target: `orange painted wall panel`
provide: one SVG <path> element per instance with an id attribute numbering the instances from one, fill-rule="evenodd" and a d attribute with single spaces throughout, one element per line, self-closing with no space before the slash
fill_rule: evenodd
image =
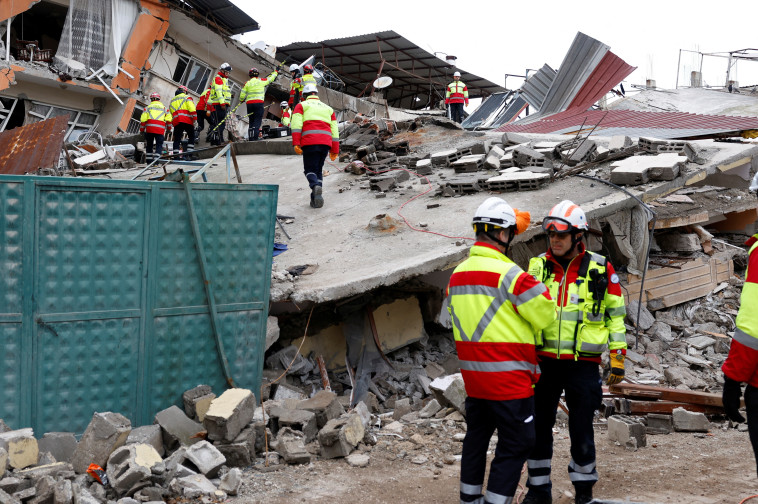
<path id="1" fill-rule="evenodd" d="M 30 9 L 34 4 L 39 2 L 39 0 L 0 0 L 0 20 L 4 21 L 10 18 Z"/>
<path id="2" fill-rule="evenodd" d="M 166 33 L 169 23 L 151 15 L 142 13 L 138 18 L 127 45 L 122 55 L 124 60 L 122 68 L 136 78 L 131 79 L 121 72 L 113 79 L 112 86 L 135 92 L 139 86 L 138 78 L 140 71 L 145 66 L 155 41 L 161 41 Z"/>
<path id="3" fill-rule="evenodd" d="M 130 97 L 127 101 L 124 107 L 124 112 L 118 126 L 119 129 L 124 132 L 127 130 L 136 102 L 136 99 Z"/>

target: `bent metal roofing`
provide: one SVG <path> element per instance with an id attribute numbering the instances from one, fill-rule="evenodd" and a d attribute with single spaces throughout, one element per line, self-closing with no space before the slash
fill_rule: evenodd
<path id="1" fill-rule="evenodd" d="M 461 72 L 461 79 L 467 86 L 470 99 L 489 96 L 494 93 L 506 91 L 504 87 L 476 75 L 455 67 L 423 49 L 394 31 L 385 31 L 375 33 L 315 42 L 297 42 L 278 48 L 276 59 L 299 63 L 314 54 L 317 62 L 321 61 L 347 84 L 344 92 L 356 96 L 368 96 L 372 91 L 372 83 L 379 76 L 390 76 L 393 80 L 392 85 L 384 90 L 389 105 L 402 108 L 419 109 L 432 106 L 444 97 L 446 85 L 452 80 L 453 71 Z"/>
<path id="2" fill-rule="evenodd" d="M 169 0 L 170 4 L 182 11 L 216 25 L 220 28 L 227 29 L 231 35 L 246 33 L 260 29 L 259 24 L 242 10 L 227 0 Z"/>

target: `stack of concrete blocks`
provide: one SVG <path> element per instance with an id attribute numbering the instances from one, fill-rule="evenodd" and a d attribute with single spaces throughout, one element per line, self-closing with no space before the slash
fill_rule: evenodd
<path id="1" fill-rule="evenodd" d="M 549 182 L 550 176 L 546 173 L 536 173 L 526 170 L 522 170 L 518 168 L 508 168 L 501 171 L 501 175 L 486 179 L 486 185 L 490 190 L 503 192 L 518 191 L 535 190 L 545 185 Z"/>
<path id="2" fill-rule="evenodd" d="M 7 466 L 15 470 L 37 465 L 39 458 L 39 450 L 38 443 L 31 428 L 12 430 L 6 432 L 0 433 L 0 465 L 0 471 L 4 472 Z"/>
<path id="3" fill-rule="evenodd" d="M 634 156 L 611 163 L 611 182 L 620 185 L 640 185 L 652 180 L 674 180 L 679 174 L 686 160 L 687 159 L 675 153 L 666 153 L 653 156 Z"/>
<path id="4" fill-rule="evenodd" d="M 489 150 L 485 159 L 484 164 L 486 169 L 491 169 L 496 170 L 501 168 L 501 159 L 505 154 L 503 149 L 497 145 L 493 145 Z"/>
<path id="5" fill-rule="evenodd" d="M 421 159 L 416 162 L 415 167 L 413 167 L 414 171 L 419 175 L 425 176 L 426 175 L 431 175 L 433 171 L 433 167 L 431 159 Z"/>
<path id="6" fill-rule="evenodd" d="M 590 162 L 595 160 L 597 156 L 597 144 L 592 140 L 585 139 L 580 141 L 576 148 L 568 152 L 566 160 L 568 164 L 576 164 L 582 161 Z"/>
<path id="7" fill-rule="evenodd" d="M 211 403 L 216 397 L 209 385 L 199 385 L 192 389 L 185 391 L 182 396 L 185 412 L 188 417 L 202 423 L 209 408 Z"/>
<path id="8" fill-rule="evenodd" d="M 430 158 L 433 166 L 442 167 L 450 167 L 452 163 L 460 159 L 465 156 L 472 155 L 472 152 L 470 148 L 465 148 L 461 149 L 451 149 L 438 152 L 431 154 Z"/>
<path id="9" fill-rule="evenodd" d="M 644 424 L 633 417 L 625 415 L 614 415 L 609 418 L 607 423 L 609 440 L 617 443 L 620 445 L 633 450 L 646 446 L 646 428 Z"/>
<path id="10" fill-rule="evenodd" d="M 444 406 L 451 406 L 465 416 L 465 400 L 467 396 L 465 390 L 464 382 L 460 373 L 459 373 L 439 377 L 432 381 L 429 387 L 438 403 Z"/>
<path id="11" fill-rule="evenodd" d="M 472 154 L 470 155 L 464 156 L 452 163 L 452 166 L 456 173 L 473 173 L 483 168 L 485 156 L 484 154 Z"/>
<path id="12" fill-rule="evenodd" d="M 527 146 L 519 145 L 513 152 L 513 157 L 514 165 L 523 168 L 527 168 L 533 172 L 544 173 L 552 175 L 553 171 L 553 165 L 551 160 L 543 154 Z"/>
<path id="13" fill-rule="evenodd" d="M 443 196 L 461 195 L 479 192 L 483 189 L 479 184 L 480 177 L 475 174 L 471 175 L 454 177 L 446 180 L 440 186 Z"/>
<path id="14" fill-rule="evenodd" d="M 383 192 L 386 192 L 396 187 L 397 185 L 410 179 L 410 174 L 404 170 L 394 170 L 386 173 L 382 173 L 369 178 L 370 189 Z"/>

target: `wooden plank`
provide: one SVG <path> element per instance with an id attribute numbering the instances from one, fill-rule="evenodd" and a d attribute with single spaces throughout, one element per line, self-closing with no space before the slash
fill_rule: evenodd
<path id="1" fill-rule="evenodd" d="M 723 408 L 721 394 L 696 391 L 689 391 L 660 386 L 637 384 L 623 382 L 609 387 L 610 394 L 625 396 L 629 394 L 644 392 L 655 392 L 660 393 L 662 400 L 704 405 L 715 406 Z"/>
<path id="2" fill-rule="evenodd" d="M 657 298 L 649 300 L 647 306 L 649 310 L 653 311 L 669 307 L 706 296 L 708 294 L 716 287 L 710 284 L 691 290 L 687 290 L 674 294 L 669 295 L 662 298 Z"/>
<path id="3" fill-rule="evenodd" d="M 708 270 L 698 270 L 697 275 L 690 277 L 684 277 L 676 281 L 657 287 L 654 286 L 649 288 L 646 283 L 643 296 L 643 300 L 648 299 L 656 299 L 706 285 L 711 286 L 712 290 L 716 285 L 712 278 L 712 272 Z M 630 290 L 628 295 L 634 297 L 639 297 L 639 290 L 632 291 Z"/>
<path id="4" fill-rule="evenodd" d="M 693 259 L 683 258 L 685 262 L 680 269 L 666 267 L 653 270 L 649 270 L 646 276 L 646 284 L 653 279 L 679 274 L 681 271 L 698 267 L 702 265 L 709 265 L 709 258 L 703 257 L 691 258 Z M 628 277 L 627 283 L 631 285 L 640 281 L 642 277 L 630 274 Z"/>
<path id="5" fill-rule="evenodd" d="M 645 291 L 649 291 L 658 288 L 660 288 L 679 283 L 686 279 L 711 274 L 711 266 L 708 264 L 700 264 L 690 268 L 684 267 L 680 270 L 672 268 L 663 268 L 670 272 L 661 276 L 650 278 L 646 278 L 645 283 Z M 640 281 L 633 284 L 626 284 L 627 291 L 631 293 L 639 293 Z"/>
<path id="6" fill-rule="evenodd" d="M 656 229 L 661 229 L 672 228 L 704 223 L 709 220 L 707 211 L 703 211 L 697 213 L 686 215 L 675 216 L 667 218 L 660 218 L 656 219 L 655 226 Z M 648 225 L 652 228 L 652 220 Z"/>
<path id="7" fill-rule="evenodd" d="M 650 413 L 667 414 L 672 414 L 673 410 L 680 407 L 692 412 L 698 412 L 712 415 L 725 413 L 722 407 L 711 406 L 677 402 L 671 401 L 645 401 L 624 399 L 620 399 L 618 403 L 614 400 L 615 406 L 619 413 L 642 415 Z"/>

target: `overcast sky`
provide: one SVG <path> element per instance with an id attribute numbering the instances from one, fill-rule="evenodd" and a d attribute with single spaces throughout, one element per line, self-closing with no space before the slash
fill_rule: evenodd
<path id="1" fill-rule="evenodd" d="M 301 41 L 313 42 L 392 29 L 429 52 L 441 52 L 458 56 L 457 67 L 503 85 L 505 73 L 523 74 L 526 68 L 539 69 L 545 62 L 557 70 L 575 36 L 580 31 L 610 46 L 610 50 L 636 68 L 624 84 L 644 84 L 647 78 L 655 79 L 659 87 L 674 88 L 677 75 L 677 63 L 680 49 L 708 52 L 725 52 L 748 48 L 758 48 L 758 7 L 751 3 L 648 0 L 629 2 L 586 1 L 574 2 L 551 0 L 513 2 L 482 0 L 474 2 L 424 2 L 388 0 L 373 2 L 342 1 L 304 2 L 264 2 L 248 0 L 231 0 L 259 23 L 262 29 L 243 35 L 243 41 L 250 43 L 261 41 L 278 46 Z M 727 59 L 706 57 L 703 71 L 705 85 L 723 85 L 726 75 Z M 733 78 L 743 85 L 758 84 L 758 62 L 741 62 L 733 72 Z M 699 56 L 683 53 L 679 84 L 689 85 L 689 72 L 699 66 Z M 519 87 L 516 79 L 508 78 L 508 88 Z"/>

